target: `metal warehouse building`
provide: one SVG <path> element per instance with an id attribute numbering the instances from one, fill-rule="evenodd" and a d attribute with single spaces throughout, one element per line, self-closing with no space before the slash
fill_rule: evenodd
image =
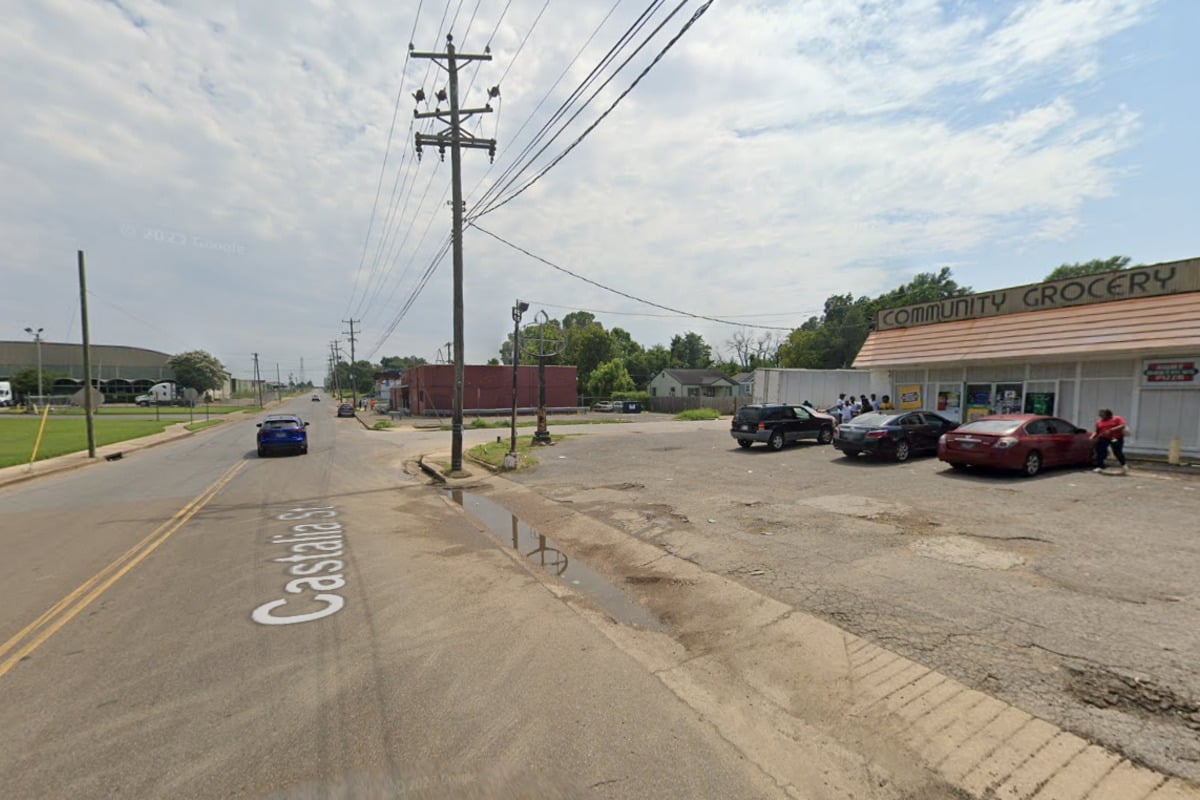
<path id="1" fill-rule="evenodd" d="M 1045 413 L 1060 416 L 1090 429 L 1099 408 L 1110 408 L 1130 423 L 1129 449 L 1145 453 L 1163 455 L 1178 438 L 1185 456 L 1200 458 L 1200 258 L 1011 288 L 882 311 L 853 365 L 872 372 L 872 386 L 889 386 L 900 407 L 935 409 L 956 421 L 992 413 Z"/>
<path id="2" fill-rule="evenodd" d="M 146 392 L 153 383 L 174 380 L 174 372 L 165 364 L 171 355 L 143 348 L 94 344 L 90 347 L 93 377 L 99 380 L 98 387 L 107 400 L 114 402 L 128 401 L 138 394 Z M 82 344 L 41 341 L 40 345 L 42 369 L 47 378 L 45 392 L 49 395 L 72 395 L 84 385 Z M 38 343 L 26 341 L 0 341 L 0 380 L 7 380 L 20 370 L 36 368 L 38 361 Z"/>

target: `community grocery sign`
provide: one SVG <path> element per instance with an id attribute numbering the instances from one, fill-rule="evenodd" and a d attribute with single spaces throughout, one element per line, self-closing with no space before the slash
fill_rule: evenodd
<path id="1" fill-rule="evenodd" d="M 1136 298 L 1166 295 L 1200 290 L 1200 259 L 1191 259 L 1012 288 L 884 310 L 877 314 L 876 330 L 912 327 L 954 321 Z"/>

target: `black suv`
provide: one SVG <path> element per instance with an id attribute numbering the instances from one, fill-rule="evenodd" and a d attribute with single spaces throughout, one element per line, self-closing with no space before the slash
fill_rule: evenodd
<path id="1" fill-rule="evenodd" d="M 821 444 L 829 444 L 833 439 L 834 423 L 832 418 L 807 407 L 782 404 L 755 404 L 741 407 L 733 418 L 730 433 L 742 448 L 749 448 L 755 441 L 766 442 L 771 450 L 781 450 L 786 443 L 812 438 Z"/>

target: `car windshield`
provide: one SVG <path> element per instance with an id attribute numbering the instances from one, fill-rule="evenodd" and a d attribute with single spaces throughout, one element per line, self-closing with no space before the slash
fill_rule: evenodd
<path id="1" fill-rule="evenodd" d="M 1021 420 L 998 419 L 994 420 L 982 420 L 969 423 L 957 429 L 956 433 L 978 433 L 1004 435 L 1012 433 L 1023 424 Z"/>

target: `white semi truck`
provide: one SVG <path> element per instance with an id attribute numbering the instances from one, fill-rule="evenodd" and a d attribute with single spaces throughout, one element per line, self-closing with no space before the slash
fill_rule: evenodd
<path id="1" fill-rule="evenodd" d="M 168 382 L 162 382 L 152 385 L 147 393 L 136 397 L 135 402 L 138 406 L 167 405 L 185 405 L 186 401 L 176 384 Z"/>
<path id="2" fill-rule="evenodd" d="M 11 386 L 11 382 L 7 381 L 0 381 L 0 407 L 10 407 L 13 403 L 13 398 Z"/>

